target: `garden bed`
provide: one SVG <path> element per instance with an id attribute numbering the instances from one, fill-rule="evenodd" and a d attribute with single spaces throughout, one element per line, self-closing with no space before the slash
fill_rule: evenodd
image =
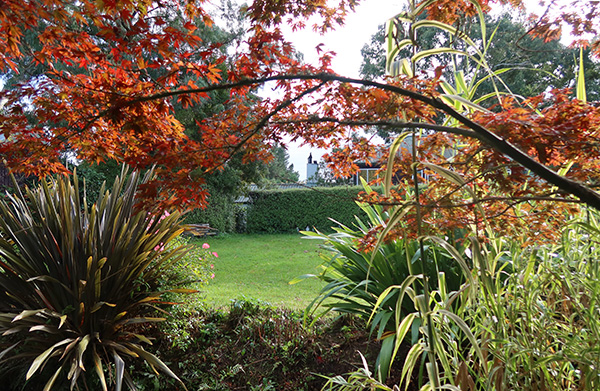
<path id="1" fill-rule="evenodd" d="M 228 311 L 209 309 L 180 316 L 160 326 L 154 326 L 155 343 L 153 349 L 176 373 L 190 390 L 320 390 L 327 380 L 324 376 L 335 376 L 353 371 L 363 366 L 359 351 L 373 364 L 380 347 L 378 342 L 370 339 L 363 322 L 354 317 L 328 318 L 320 320 L 312 329 L 302 327 L 302 313 L 266 306 L 247 301 L 235 301 Z M 148 390 L 157 385 L 161 389 L 179 389 L 180 385 L 167 376 L 156 377 L 146 369 L 140 368 L 138 378 Z"/>

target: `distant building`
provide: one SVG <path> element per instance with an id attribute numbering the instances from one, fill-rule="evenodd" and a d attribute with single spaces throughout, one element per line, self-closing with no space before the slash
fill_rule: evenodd
<path id="1" fill-rule="evenodd" d="M 358 162 L 357 165 L 360 171 L 352 176 L 352 183 L 358 186 L 362 184 L 360 178 L 363 178 L 367 182 L 373 181 L 379 177 L 378 169 L 380 169 L 380 165 L 369 165 L 363 162 Z"/>
<path id="2" fill-rule="evenodd" d="M 312 159 L 312 153 L 310 153 L 308 159 L 307 166 L 306 185 L 309 186 L 315 186 L 317 183 L 317 178 L 318 165 L 317 161 Z"/>

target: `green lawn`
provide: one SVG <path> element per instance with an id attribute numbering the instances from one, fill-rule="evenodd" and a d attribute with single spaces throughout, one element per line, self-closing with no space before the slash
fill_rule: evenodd
<path id="1" fill-rule="evenodd" d="M 291 280 L 305 274 L 316 274 L 321 260 L 318 254 L 318 245 L 322 242 L 314 240 L 302 239 L 302 234 L 292 235 L 228 235 L 195 240 L 200 245 L 205 242 L 211 246 L 211 250 L 217 252 L 219 256 L 215 263 L 215 277 L 205 290 L 206 302 L 217 307 L 228 306 L 231 300 L 242 298 L 263 300 L 273 305 L 296 309 L 304 309 L 317 295 L 323 284 L 316 279 L 308 279 L 293 285 L 288 284 Z"/>

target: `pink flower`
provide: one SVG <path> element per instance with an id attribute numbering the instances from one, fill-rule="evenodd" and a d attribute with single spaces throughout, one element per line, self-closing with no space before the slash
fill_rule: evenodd
<path id="1" fill-rule="evenodd" d="M 161 217 L 160 216 L 159 221 L 161 221 L 166 217 L 170 216 L 170 213 L 167 211 L 165 211 Z"/>
<path id="2" fill-rule="evenodd" d="M 204 243 L 202 246 L 203 249 L 207 249 L 211 247 L 210 246 L 208 243 Z"/>
<path id="3" fill-rule="evenodd" d="M 212 269 L 214 269 L 214 264 L 211 264 L 210 267 Z"/>
<path id="4" fill-rule="evenodd" d="M 214 258 L 218 258 L 218 254 L 215 252 L 211 253 L 216 257 Z"/>
<path id="5" fill-rule="evenodd" d="M 215 275 L 216 274 L 212 273 L 210 278 L 213 279 L 214 279 Z"/>

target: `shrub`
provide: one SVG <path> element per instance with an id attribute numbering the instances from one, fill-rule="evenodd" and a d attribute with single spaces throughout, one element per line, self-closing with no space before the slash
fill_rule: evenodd
<path id="1" fill-rule="evenodd" d="M 391 289 L 392 287 L 409 286 L 412 282 L 415 287 L 419 287 L 420 261 L 419 244 L 417 240 L 400 238 L 383 243 L 375 249 L 374 253 L 362 251 L 358 248 L 359 242 L 372 228 L 386 221 L 390 217 L 381 205 L 358 204 L 368 219 L 367 223 L 357 217 L 356 230 L 340 224 L 332 234 L 303 232 L 309 238 L 322 240 L 325 251 L 320 254 L 324 261 L 321 266 L 321 273 L 315 277 L 326 283 L 316 299 L 307 307 L 307 315 L 314 315 L 321 306 L 326 309 L 320 316 L 330 311 L 355 314 L 367 320 L 371 319 L 371 333 L 376 333 L 378 339 L 382 339 L 382 349 L 376 365 L 380 370 L 380 378 L 385 378 L 389 370 L 396 342 L 396 323 L 415 311 L 414 302 L 400 289 Z M 438 282 L 438 276 L 442 276 L 444 288 L 450 291 L 458 291 L 465 278 L 460 266 L 442 247 L 433 242 L 424 247 L 428 260 L 424 268 L 430 282 L 434 283 Z M 415 294 L 423 293 L 416 288 Z M 366 186 L 367 193 L 372 190 Z M 437 288 L 436 283 L 431 288 Z"/>
<path id="2" fill-rule="evenodd" d="M 320 389 L 324 382 L 322 375 L 347 372 L 358 364 L 357 350 L 361 350 L 367 358 L 375 357 L 377 344 L 368 341 L 368 337 L 364 331 L 364 323 L 354 317 L 344 317 L 335 321 L 329 317 L 321 319 L 312 329 L 302 327 L 302 312 L 274 307 L 265 302 L 244 299 L 232 301 L 228 309 L 217 309 L 210 307 L 189 308 L 186 317 L 177 322 L 175 327 L 156 334 L 157 340 L 151 348 L 165 361 L 178 366 L 178 374 L 191 390 L 251 390 L 312 391 Z M 165 375 L 157 379 L 153 374 L 141 368 L 134 374 L 141 390 L 172 390 L 177 384 Z M 179 342 L 183 335 L 186 343 Z M 165 322 L 159 326 L 172 325 Z"/>
<path id="3" fill-rule="evenodd" d="M 191 239 L 187 237 L 179 236 L 172 241 L 169 247 L 189 246 L 190 250 L 182 257 L 168 268 L 159 280 L 160 286 L 165 288 L 167 292 L 164 296 L 165 301 L 178 304 L 169 309 L 168 321 L 161 323 L 159 327 L 164 334 L 164 338 L 171 341 L 173 347 L 181 348 L 193 343 L 192 339 L 187 329 L 190 318 L 198 309 L 204 307 L 204 297 L 200 294 L 203 287 L 215 278 L 214 267 L 218 254 L 212 251 L 207 243 L 200 244 L 197 240 L 190 245 Z M 183 293 L 178 293 L 182 287 L 185 292 L 192 290 L 199 293 L 194 295 Z M 168 289 L 174 287 L 178 289 Z"/>
<path id="4" fill-rule="evenodd" d="M 202 209 L 198 208 L 193 210 L 185 215 L 185 224 L 207 224 L 221 232 L 234 232 L 236 229 L 236 214 L 237 210 L 235 205 L 231 196 L 215 191 L 209 190 L 211 192 L 207 199 L 209 207 Z"/>
<path id="5" fill-rule="evenodd" d="M 355 215 L 365 216 L 356 204 L 355 200 L 362 187 L 335 187 L 333 188 L 290 189 L 282 190 L 267 190 L 251 192 L 250 197 L 252 203 L 247 214 L 247 232 L 252 233 L 289 233 L 308 228 L 327 232 L 331 232 L 332 219 L 343 224 L 350 225 L 354 220 Z"/>
<path id="6" fill-rule="evenodd" d="M 598 390 L 600 385 L 600 344 L 600 327 L 598 315 L 600 311 L 600 271 L 597 260 L 600 255 L 600 222 L 598 214 L 590 212 L 584 219 L 580 216 L 564 228 L 562 241 L 536 247 L 492 235 L 488 230 L 486 241 L 471 239 L 471 251 L 461 254 L 470 258 L 472 269 L 472 276 L 456 293 L 445 295 L 442 289 L 432 290 L 429 303 L 416 296 L 412 297 L 415 303 L 421 302 L 420 315 L 415 313 L 412 319 L 428 320 L 430 324 L 419 327 L 419 339 L 406 355 L 401 377 L 393 389 L 416 387 L 421 389 L 510 390 L 544 390 L 553 391 L 576 390 Z M 366 369 L 352 374 L 348 379 L 330 378 L 327 387 L 331 390 L 362 389 L 368 386 L 383 390 L 393 390 L 374 379 Z M 399 334 L 408 323 L 401 319 L 395 323 Z M 421 374 L 417 385 L 410 375 L 415 372 Z M 431 361 L 432 350 L 435 360 Z M 346 387 L 349 382 L 354 388 Z"/>
<path id="7" fill-rule="evenodd" d="M 158 213 L 159 218 L 135 209 L 136 189 L 148 176 L 142 179 L 139 173 L 128 175 L 123 169 L 121 178 L 116 178 L 112 192 L 104 192 L 92 206 L 88 208 L 86 200 L 80 200 L 77 176 L 42 181 L 38 187 L 25 190 L 0 202 L 0 332 L 4 348 L 0 348 L 0 368 L 12 370 L 23 365 L 30 388 L 41 389 L 36 382 L 45 383 L 45 390 L 69 381 L 71 389 L 81 382 L 94 384 L 106 391 L 111 383 L 119 390 L 124 382 L 132 389 L 133 385 L 125 362 L 137 358 L 177 379 L 175 374 L 159 359 L 145 350 L 141 344 L 150 342 L 143 334 L 144 324 L 163 320 L 148 315 L 148 310 L 161 301 L 161 293 L 155 290 L 165 269 L 188 250 L 183 246 L 169 247 L 169 243 L 181 233 L 179 214 Z"/>
<path id="8" fill-rule="evenodd" d="M 497 389 L 548 390 L 600 390 L 600 344 L 600 323 L 598 315 L 600 311 L 600 270 L 598 266 L 600 232 L 599 215 L 591 212 L 587 217 L 580 216 L 564 228 L 561 242 L 540 247 L 523 250 L 497 239 L 497 244 L 480 263 L 488 270 L 494 270 L 489 266 L 496 257 L 509 255 L 519 273 L 512 273 L 502 284 L 491 284 L 482 275 L 478 300 L 463 316 L 475 334 L 482 337 L 482 347 L 490 350 L 490 376 L 477 379 L 485 387 L 493 381 Z M 469 362 L 471 367 L 476 368 L 477 362 Z M 500 321 L 489 322 L 490 316 Z"/>
<path id="9" fill-rule="evenodd" d="M 201 244 L 197 241 L 191 243 L 191 237 L 178 236 L 169 245 L 170 250 L 180 247 L 184 247 L 189 250 L 168 268 L 159 280 L 160 286 L 166 289 L 177 287 L 191 288 L 198 290 L 205 286 L 215 277 L 214 272 L 214 264 L 219 254 L 210 250 L 210 246 L 206 243 Z"/>

